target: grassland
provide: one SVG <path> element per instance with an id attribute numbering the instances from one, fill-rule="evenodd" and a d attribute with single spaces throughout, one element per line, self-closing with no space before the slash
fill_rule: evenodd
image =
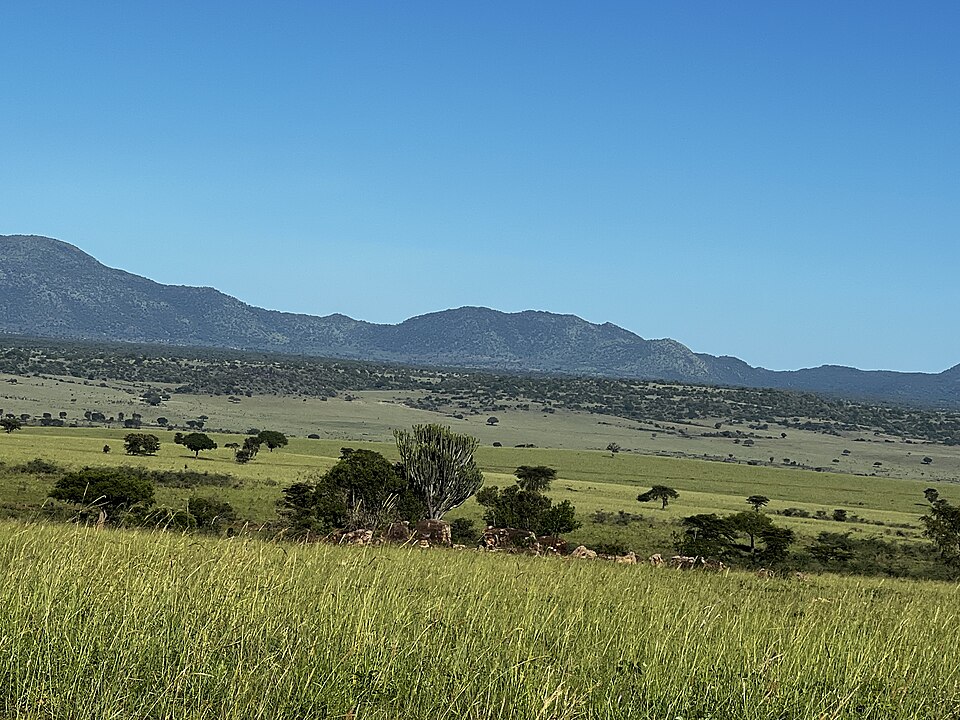
<path id="1" fill-rule="evenodd" d="M 745 497 L 761 493 L 772 499 L 766 511 L 776 513 L 788 508 L 804 508 L 812 517 L 777 517 L 777 522 L 797 531 L 801 548 L 823 531 L 849 532 L 855 537 L 879 537 L 915 544 L 921 541 L 919 517 L 925 510 L 922 492 L 928 483 L 920 481 L 680 459 L 627 453 L 547 448 L 497 448 L 484 446 L 476 454 L 488 484 L 502 485 L 514 482 L 513 470 L 520 465 L 548 465 L 559 470 L 551 494 L 557 500 L 570 499 L 584 525 L 569 538 L 576 543 L 618 542 L 643 555 L 672 551 L 672 534 L 680 517 L 707 512 L 728 513 L 746 509 Z M 30 428 L 0 436 L 0 460 L 10 467 L 38 458 L 75 469 L 87 465 L 136 465 L 155 470 L 193 470 L 235 477 L 228 486 L 189 488 L 158 487 L 159 504 L 183 509 L 191 495 L 214 495 L 231 503 L 242 517 L 255 525 L 276 520 L 276 503 L 284 486 L 331 468 L 344 444 L 377 450 L 392 460 L 398 459 L 394 444 L 295 438 L 282 450 L 261 453 L 253 463 L 238 465 L 224 443 L 243 439 L 237 435 L 212 433 L 221 449 L 202 453 L 200 458 L 172 442 L 173 432 L 157 430 L 162 448 L 156 456 L 132 457 L 122 454 L 124 429 Z M 8 517 L 35 517 L 53 482 L 43 475 L 0 473 L 0 510 Z M 665 509 L 636 502 L 638 492 L 655 484 L 666 484 L 680 491 L 680 498 Z M 597 510 L 637 515 L 624 525 L 598 524 L 592 520 Z M 864 522 L 838 523 L 815 517 L 818 510 L 829 517 L 836 508 L 844 509 Z M 482 509 L 472 500 L 448 517 L 465 517 L 480 522 Z M 960 485 L 944 482 L 936 484 L 946 499 L 960 502 Z M 105 443 L 114 449 L 109 455 L 101 452 Z"/>
<path id="2" fill-rule="evenodd" d="M 391 430 L 418 422 L 442 422 L 482 439 L 477 458 L 488 484 L 507 485 L 519 465 L 549 465 L 559 472 L 549 495 L 574 503 L 583 526 L 568 538 L 575 543 L 619 543 L 641 554 L 670 553 L 680 518 L 697 513 L 745 511 L 747 495 L 766 494 L 776 523 L 797 531 L 796 562 L 824 530 L 895 542 L 919 555 L 931 555 L 919 533 L 925 487 L 960 505 L 960 448 L 860 430 L 828 435 L 780 425 L 750 431 L 752 444 L 711 436 L 717 428 L 749 430 L 722 417 L 656 422 L 534 405 L 496 410 L 497 425 L 486 424 L 489 413 L 414 408 L 423 391 L 396 389 L 354 391 L 331 397 L 205 395 L 171 392 L 158 408 L 143 403 L 143 383 L 0 375 L 0 406 L 7 412 L 60 416 L 77 427 L 30 427 L 0 437 L 0 528 L 0 718 L 370 718 L 753 720 L 960 719 L 960 586 L 954 583 L 877 579 L 814 573 L 771 579 L 747 572 L 686 573 L 611 563 L 388 547 L 354 548 L 269 541 L 282 487 L 331 468 L 344 446 L 367 447 L 397 460 Z M 158 504 L 182 509 L 193 494 L 229 501 L 252 530 L 232 539 L 154 531 L 123 531 L 48 524 L 41 510 L 54 478 L 18 469 L 38 457 L 63 467 L 134 465 L 156 470 L 192 470 L 231 477 L 228 483 L 190 488 L 158 487 Z M 138 414 L 162 443 L 157 456 L 126 457 L 120 423 L 94 426 L 83 418 L 88 409 L 113 416 Z M 240 466 L 224 446 L 250 427 L 278 429 L 292 435 L 288 446 Z M 219 449 L 194 455 L 172 442 L 173 431 L 150 427 L 161 415 L 177 425 L 202 417 Z M 654 484 L 667 484 L 681 493 L 665 510 L 636 502 L 637 493 Z M 881 572 L 911 574 L 915 558 L 875 561 Z M 447 517 L 480 520 L 481 508 L 472 500 Z M 829 521 L 836 508 L 847 510 L 858 522 Z M 612 441 L 624 449 L 615 455 L 602 449 Z M 783 516 L 796 507 L 812 517 Z M 924 557 L 923 575 L 938 564 Z M 599 522 L 604 513 L 623 522 Z"/>
<path id="3" fill-rule="evenodd" d="M 165 533 L 110 531 L 4 522 L 0 529 L 0 713 L 7 718 L 357 718 L 571 719 L 576 718 L 863 720 L 947 719 L 960 717 L 960 597 L 956 586 L 936 583 L 839 579 L 769 580 L 746 574 L 680 573 L 641 566 L 431 550 L 281 545 L 246 539 L 216 540 Z"/>
<path id="4" fill-rule="evenodd" d="M 92 410 L 114 418 L 139 412 L 148 426 L 162 416 L 175 426 L 206 415 L 206 427 L 241 433 L 252 427 L 277 429 L 295 436 L 319 435 L 323 439 L 342 441 L 391 442 L 393 429 L 423 422 L 440 422 L 479 438 L 482 444 L 510 447 L 520 444 L 559 449 L 602 450 L 613 441 L 622 447 L 624 454 L 658 455 L 781 466 L 820 467 L 843 473 L 944 482 L 960 478 L 960 445 L 951 446 L 865 431 L 828 434 L 772 424 L 764 431 L 751 431 L 745 424 L 730 424 L 723 418 L 659 422 L 634 420 L 597 412 L 554 410 L 546 414 L 535 402 L 527 411 L 515 408 L 496 411 L 497 425 L 487 425 L 488 412 L 441 412 L 418 409 L 407 405 L 425 392 L 404 390 L 356 391 L 331 398 L 261 395 L 250 397 L 173 393 L 174 384 L 149 386 L 170 392 L 170 397 L 157 407 L 148 406 L 140 399 L 148 385 L 121 381 L 94 382 L 70 377 L 11 376 L 0 373 L 0 407 L 5 413 L 58 416 L 63 411 L 66 423 L 89 427 L 83 413 Z M 719 421 L 725 430 L 741 430 L 753 435 L 750 446 L 737 438 L 710 437 Z M 933 460 L 929 466 L 921 462 L 925 456 Z"/>
<path id="5" fill-rule="evenodd" d="M 875 539 L 921 548 L 919 516 L 926 511 L 922 490 L 933 485 L 953 503 L 960 499 L 960 447 L 863 430 L 817 432 L 777 423 L 748 424 L 725 417 L 652 421 L 554 407 L 531 400 L 496 409 L 497 424 L 487 424 L 491 413 L 449 404 L 433 410 L 413 406 L 433 397 L 428 390 L 389 389 L 342 392 L 336 397 L 257 394 L 200 394 L 175 392 L 175 384 L 43 375 L 0 375 L 0 405 L 4 412 L 42 417 L 44 413 L 78 427 L 28 428 L 0 438 L 0 461 L 12 465 L 40 457 L 66 466 L 136 464 L 162 470 L 192 469 L 235 476 L 230 486 L 191 489 L 159 488 L 159 504 L 183 509 L 190 495 L 214 495 L 231 503 L 241 517 L 256 525 L 276 520 L 275 505 L 283 487 L 333 466 L 341 446 L 369 447 L 397 460 L 392 440 L 392 429 L 420 422 L 441 422 L 482 440 L 478 458 L 489 484 L 511 484 L 513 469 L 522 464 L 543 464 L 557 468 L 559 477 L 551 493 L 556 500 L 571 500 L 583 525 L 568 539 L 590 545 L 613 543 L 645 555 L 672 551 L 678 519 L 692 514 L 743 510 L 745 497 L 760 493 L 772 499 L 767 511 L 775 514 L 797 508 L 811 517 L 777 517 L 777 523 L 793 528 L 800 538 L 794 550 L 802 554 L 820 532 L 849 532 L 853 538 Z M 51 478 L 0 472 L 0 517 L 33 517 L 51 487 Z M 254 427 L 282 430 L 292 436 L 290 446 L 240 467 L 224 444 L 242 441 L 238 433 Z M 196 458 L 172 443 L 172 432 L 151 426 L 161 417 L 182 429 L 187 421 L 201 419 L 221 448 Z M 147 431 L 158 434 L 164 446 L 157 457 L 133 459 L 122 455 L 121 416 L 141 415 Z M 654 484 L 674 486 L 682 497 L 664 510 L 635 502 L 639 491 Z M 913 575 L 920 558 L 883 560 L 883 572 Z M 481 520 L 481 509 L 472 500 L 449 516 Z M 845 510 L 858 521 L 840 524 L 829 520 L 835 509 Z M 142 398 L 147 390 L 166 394 L 159 407 L 146 404 Z M 105 425 L 85 420 L 88 410 L 116 419 Z M 616 456 L 602 450 L 612 441 L 623 448 Z M 135 358 L 119 370 L 137 369 Z M 108 456 L 101 452 L 105 442 L 114 449 Z M 605 512 L 613 521 L 600 523 Z M 726 431 L 743 436 L 717 436 Z"/>

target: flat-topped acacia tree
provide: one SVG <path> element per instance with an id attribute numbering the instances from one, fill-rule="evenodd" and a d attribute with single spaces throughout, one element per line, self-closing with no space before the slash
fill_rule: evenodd
<path id="1" fill-rule="evenodd" d="M 638 495 L 637 500 L 641 502 L 648 502 L 654 500 L 660 500 L 662 503 L 662 509 L 666 508 L 670 499 L 675 499 L 679 497 L 679 493 L 672 488 L 661 485 L 654 485 L 651 489 Z"/>
<path id="2" fill-rule="evenodd" d="M 411 488 L 423 499 L 428 519 L 438 520 L 447 512 L 461 505 L 482 487 L 483 477 L 472 456 L 480 443 L 477 439 L 468 435 L 455 433 L 448 427 L 436 424 L 414 425 L 412 431 L 395 430 L 394 434 L 406 479 Z"/>
<path id="3" fill-rule="evenodd" d="M 259 444 L 266 444 L 271 453 L 275 448 L 285 447 L 288 443 L 288 439 L 282 432 L 269 430 L 264 430 L 258 433 L 256 437 Z"/>
<path id="4" fill-rule="evenodd" d="M 199 451 L 217 449 L 218 445 L 209 436 L 204 433 L 190 433 L 182 438 L 182 444 L 189 450 L 195 452 L 195 457 L 199 458 Z"/>

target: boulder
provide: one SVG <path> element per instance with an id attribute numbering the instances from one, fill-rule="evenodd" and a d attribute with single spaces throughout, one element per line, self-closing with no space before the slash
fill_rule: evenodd
<path id="1" fill-rule="evenodd" d="M 539 551 L 543 554 L 556 554 L 565 555 L 569 553 L 568 545 L 566 541 L 559 537 L 555 536 L 541 536 L 536 539 L 539 546 Z"/>
<path id="2" fill-rule="evenodd" d="M 413 536 L 414 532 L 410 527 L 409 521 L 391 523 L 384 532 L 384 537 L 387 541 L 403 543 L 409 542 Z"/>
<path id="3" fill-rule="evenodd" d="M 500 550 L 513 550 L 539 552 L 539 546 L 536 535 L 530 531 L 511 528 L 495 528 L 489 527 L 478 540 L 478 545 L 480 549 L 491 551 Z"/>
<path id="4" fill-rule="evenodd" d="M 435 545 L 452 546 L 451 524 L 441 520 L 423 520 L 415 526 L 413 538 L 417 541 L 426 541 L 431 545 Z"/>
<path id="5" fill-rule="evenodd" d="M 626 564 L 633 565 L 637 564 L 637 559 L 635 553 L 631 552 L 624 556 L 616 556 L 614 559 L 616 563 L 621 564 Z"/>
<path id="6" fill-rule="evenodd" d="M 596 559 L 598 554 L 594 551 L 589 549 L 582 545 L 580 545 L 571 553 L 571 557 L 575 558 L 584 559 Z"/>
<path id="7" fill-rule="evenodd" d="M 704 558 L 698 556 L 692 557 L 679 555 L 671 557 L 669 562 L 670 566 L 680 570 L 690 570 L 705 566 L 706 562 Z"/>
<path id="8" fill-rule="evenodd" d="M 373 530 L 359 529 L 339 535 L 338 544 L 355 545 L 371 545 L 373 537 Z"/>

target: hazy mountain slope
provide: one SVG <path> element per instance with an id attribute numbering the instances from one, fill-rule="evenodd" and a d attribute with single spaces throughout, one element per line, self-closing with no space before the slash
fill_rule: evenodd
<path id="1" fill-rule="evenodd" d="M 9 333 L 32 335 L 243 348 L 307 351 L 310 345 L 325 349 L 361 352 L 350 344 L 365 324 L 340 315 L 321 318 L 265 310 L 251 306 L 211 288 L 168 286 L 119 270 L 108 268 L 73 246 L 46 238 L 27 236 L 0 236 L 0 329 Z"/>
<path id="2" fill-rule="evenodd" d="M 873 372 L 830 366 L 792 372 L 775 372 L 753 367 L 736 358 L 697 354 L 672 339 L 648 340 L 613 324 L 595 325 L 575 316 L 533 311 L 508 314 L 485 308 L 468 307 L 427 314 L 393 325 L 376 325 L 337 314 L 321 317 L 276 312 L 251 306 L 214 289 L 163 285 L 145 278 L 105 266 L 70 244 L 39 236 L 0 236 L 0 332 L 22 335 L 248 349 L 419 364 L 584 374 L 819 391 L 849 396 L 960 407 L 960 365 L 940 374 Z"/>
<path id="3" fill-rule="evenodd" d="M 367 324 L 341 315 L 318 317 L 262 310 L 212 289 L 162 285 L 124 271 L 108 268 L 69 244 L 47 238 L 28 236 L 0 236 L 0 330 L 16 334 L 272 350 L 343 357 L 524 370 L 572 372 L 709 380 L 705 364 L 685 347 L 671 340 L 647 341 L 613 324 L 595 325 L 574 316 L 532 311 L 508 314 L 482 308 L 463 308 L 416 317 L 395 326 Z"/>

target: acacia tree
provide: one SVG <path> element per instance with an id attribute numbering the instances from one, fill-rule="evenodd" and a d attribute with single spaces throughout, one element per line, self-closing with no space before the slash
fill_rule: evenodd
<path id="1" fill-rule="evenodd" d="M 461 505 L 482 487 L 483 477 L 472 456 L 479 444 L 477 439 L 468 435 L 455 433 L 448 427 L 436 424 L 414 425 L 412 431 L 395 430 L 394 433 L 405 477 L 412 490 L 424 500 L 427 519 L 441 519 L 445 513 Z"/>
<path id="2" fill-rule="evenodd" d="M 732 549 L 740 551 L 747 554 L 751 560 L 772 563 L 780 562 L 786 558 L 789 545 L 795 541 L 795 533 L 788 528 L 776 527 L 768 515 L 755 512 L 745 511 L 728 516 L 725 520 L 729 528 L 735 533 L 745 535 L 749 541 L 749 545 L 736 544 Z M 763 546 L 758 549 L 758 543 Z"/>
<path id="3" fill-rule="evenodd" d="M 255 458 L 259 451 L 260 445 L 260 441 L 258 436 L 245 437 L 242 447 L 237 447 L 235 451 L 235 458 L 238 463 L 244 464 Z"/>
<path id="4" fill-rule="evenodd" d="M 271 453 L 275 448 L 284 447 L 289 443 L 287 437 L 279 431 L 263 430 L 256 436 L 259 444 L 266 444 Z"/>
<path id="5" fill-rule="evenodd" d="M 130 433 L 125 436 L 124 440 L 125 452 L 130 455 L 149 455 L 156 454 L 160 447 L 159 438 L 152 434 Z"/>
<path id="6" fill-rule="evenodd" d="M 208 450 L 217 449 L 218 445 L 209 436 L 204 433 L 190 433 L 182 438 L 182 444 L 189 450 L 195 452 L 195 457 L 199 457 L 199 452 L 203 450 Z"/>
<path id="7" fill-rule="evenodd" d="M 535 492 L 540 492 L 548 489 L 552 481 L 556 478 L 557 472 L 555 469 L 547 466 L 527 466 L 523 465 L 518 467 L 514 473 L 517 478 L 517 483 L 523 490 Z"/>
<path id="8" fill-rule="evenodd" d="M 929 514 L 919 517 L 924 526 L 923 535 L 930 540 L 939 551 L 941 559 L 950 564 L 960 565 L 960 508 L 951 504 L 946 500 L 938 497 L 938 493 L 926 491 L 925 494 L 930 504 Z"/>
<path id="9" fill-rule="evenodd" d="M 651 489 L 638 495 L 637 500 L 641 502 L 648 502 L 654 500 L 660 500 L 662 503 L 662 509 L 666 508 L 670 499 L 675 499 L 679 497 L 679 493 L 672 488 L 661 485 L 654 485 Z"/>
<path id="10" fill-rule="evenodd" d="M 10 417 L 0 419 L 0 427 L 8 434 L 13 432 L 13 431 L 21 429 L 21 423 L 17 418 Z"/>
<path id="11" fill-rule="evenodd" d="M 747 503 L 754 507 L 754 511 L 759 512 L 760 508 L 766 506 L 769 502 L 769 498 L 765 496 L 761 495 L 752 495 L 745 499 Z"/>

